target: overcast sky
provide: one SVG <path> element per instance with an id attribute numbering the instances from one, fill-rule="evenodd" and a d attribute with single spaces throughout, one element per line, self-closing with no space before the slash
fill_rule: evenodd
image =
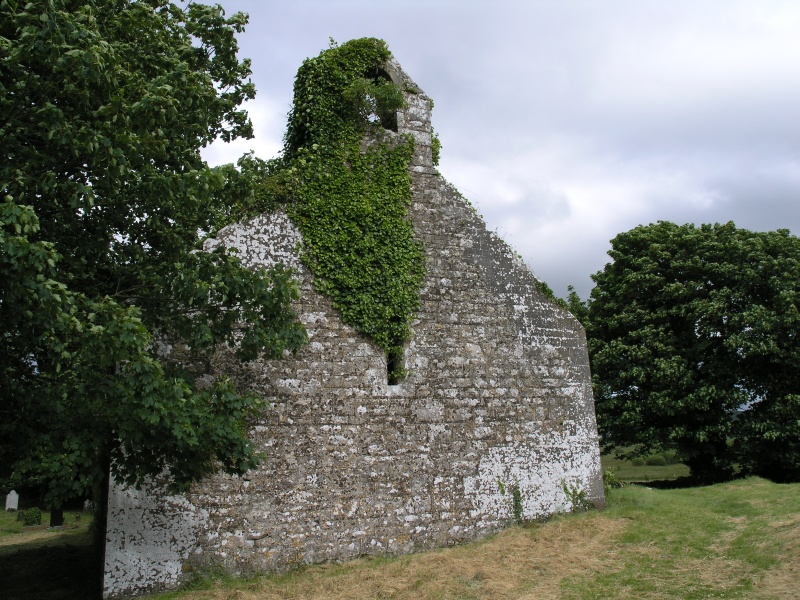
<path id="1" fill-rule="evenodd" d="M 218 0 L 229 14 L 240 10 L 251 14 L 248 29 L 240 38 L 241 56 L 251 58 L 258 99 L 248 104 L 257 138 L 228 145 L 217 144 L 204 153 L 211 164 L 231 162 L 250 148 L 263 158 L 274 157 L 281 148 L 294 77 L 301 62 L 327 48 L 330 36 L 340 43 L 363 36 L 383 38 L 404 69 L 435 102 L 433 124 L 443 143 L 440 172 L 476 205 L 489 227 L 517 249 L 535 273 L 563 297 L 572 283 L 584 299 L 592 287 L 590 276 L 605 265 L 611 238 L 638 225 L 664 220 L 682 223 L 734 222 L 740 227 L 763 231 L 784 228 L 800 235 L 800 2 L 771 0 L 490 0 Z"/>

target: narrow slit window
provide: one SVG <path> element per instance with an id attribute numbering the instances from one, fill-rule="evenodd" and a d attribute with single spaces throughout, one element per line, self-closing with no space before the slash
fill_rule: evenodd
<path id="1" fill-rule="evenodd" d="M 387 352 L 387 377 L 388 385 L 397 385 L 401 382 L 403 374 L 403 355 L 402 348 L 395 349 L 392 349 Z"/>

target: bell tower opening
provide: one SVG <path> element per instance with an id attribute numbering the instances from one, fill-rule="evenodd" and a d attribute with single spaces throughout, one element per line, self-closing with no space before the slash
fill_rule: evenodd
<path id="1" fill-rule="evenodd" d="M 376 115 L 382 127 L 393 132 L 398 132 L 398 126 L 397 111 L 393 108 L 385 108 L 381 107 L 382 102 L 380 98 L 376 98 L 378 107 Z M 385 85 L 386 83 L 393 84 L 395 83 L 389 74 L 384 68 L 376 67 L 363 74 L 365 78 L 371 81 L 378 86 Z"/>

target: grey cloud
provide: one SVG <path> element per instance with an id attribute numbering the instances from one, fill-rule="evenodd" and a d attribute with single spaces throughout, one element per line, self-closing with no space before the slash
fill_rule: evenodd
<path id="1" fill-rule="evenodd" d="M 341 42 L 368 35 L 385 39 L 403 66 L 436 103 L 432 121 L 443 142 L 442 173 L 480 207 L 490 228 L 507 237 L 540 276 L 560 295 L 573 282 L 585 298 L 591 285 L 589 275 L 604 265 L 610 238 L 634 226 L 664 219 L 681 223 L 731 221 L 753 230 L 785 227 L 800 234 L 799 121 L 795 115 L 800 99 L 800 44 L 795 41 L 800 19 L 800 6 L 782 2 L 658 0 L 553 1 L 401 0 L 390 2 L 331 0 L 272 2 L 222 0 L 226 9 L 250 11 L 251 24 L 242 40 L 243 55 L 252 56 L 259 96 L 288 113 L 294 74 L 304 59 L 327 47 L 329 35 Z M 484 181 L 475 181 L 476 164 Z"/>

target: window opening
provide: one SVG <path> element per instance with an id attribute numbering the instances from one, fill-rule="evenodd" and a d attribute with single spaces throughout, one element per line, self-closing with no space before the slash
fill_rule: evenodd
<path id="1" fill-rule="evenodd" d="M 377 116 L 382 127 L 393 132 L 398 132 L 398 126 L 397 111 L 391 111 L 385 112 L 379 110 Z M 365 77 L 375 83 L 378 84 L 385 82 L 392 82 L 393 80 L 387 71 L 379 67 L 377 67 L 365 73 Z"/>
<path id="2" fill-rule="evenodd" d="M 402 349 L 392 349 L 387 352 L 387 377 L 388 385 L 397 385 L 401 382 L 403 373 L 402 364 L 403 353 Z"/>

